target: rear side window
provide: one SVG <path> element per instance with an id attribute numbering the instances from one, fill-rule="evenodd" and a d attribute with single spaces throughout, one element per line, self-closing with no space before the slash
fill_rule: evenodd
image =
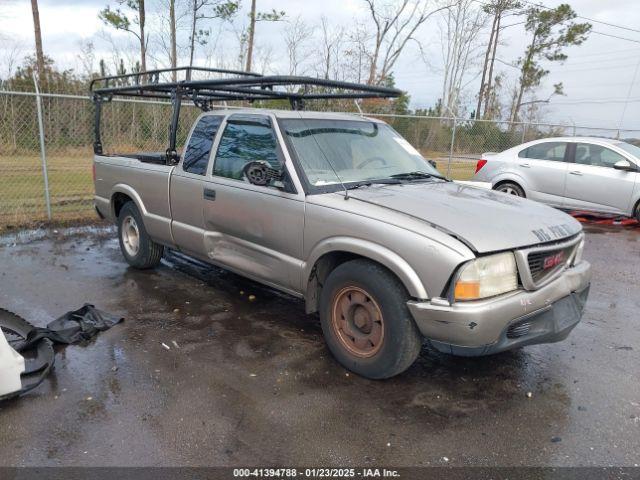
<path id="1" fill-rule="evenodd" d="M 272 168 L 280 168 L 282 162 L 279 158 L 277 141 L 268 117 L 252 115 L 234 115 L 228 119 L 226 127 L 220 141 L 215 159 L 213 170 L 214 175 L 235 179 L 242 180 L 244 175 L 244 169 L 247 164 L 256 161 L 267 162 Z"/>
<path id="2" fill-rule="evenodd" d="M 207 115 L 200 118 L 193 131 L 185 152 L 183 164 L 183 170 L 187 172 L 201 175 L 205 174 L 211 150 L 216 133 L 222 121 L 222 116 Z"/>
<path id="3" fill-rule="evenodd" d="M 519 152 L 518 157 L 524 158 L 553 161 L 564 161 L 567 144 L 566 142 L 546 142 L 531 146 Z"/>

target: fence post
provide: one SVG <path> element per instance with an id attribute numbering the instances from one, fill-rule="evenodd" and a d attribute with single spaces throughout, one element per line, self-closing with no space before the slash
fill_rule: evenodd
<path id="1" fill-rule="evenodd" d="M 456 131 L 457 123 L 457 119 L 455 116 L 453 119 L 453 125 L 451 139 L 450 149 L 448 161 L 447 172 L 446 178 L 450 179 L 451 166 L 454 146 L 455 140 Z"/>
<path id="2" fill-rule="evenodd" d="M 522 134 L 521 143 L 525 143 L 525 141 L 527 125 L 528 124 L 524 123 L 522 125 Z"/>
<path id="3" fill-rule="evenodd" d="M 47 161 L 46 156 L 43 119 L 41 99 L 36 77 L 34 72 L 33 76 L 33 80 L 35 88 L 37 111 L 40 147 L 42 167 L 44 183 L 44 189 L 48 220 L 52 219 L 50 195 L 48 177 Z"/>

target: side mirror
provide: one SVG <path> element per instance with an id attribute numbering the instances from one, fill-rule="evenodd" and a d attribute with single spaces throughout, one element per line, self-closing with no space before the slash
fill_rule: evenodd
<path id="1" fill-rule="evenodd" d="M 252 184 L 262 186 L 270 185 L 279 188 L 283 188 L 284 171 L 284 167 L 275 168 L 265 161 L 253 161 L 246 164 L 243 169 L 244 177 Z"/>
<path id="2" fill-rule="evenodd" d="M 636 166 L 631 164 L 628 160 L 621 160 L 617 162 L 613 165 L 614 169 L 623 171 L 632 172 L 637 171 L 637 170 Z"/>

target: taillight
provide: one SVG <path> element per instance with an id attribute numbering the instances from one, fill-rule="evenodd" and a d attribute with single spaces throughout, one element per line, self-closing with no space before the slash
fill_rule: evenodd
<path id="1" fill-rule="evenodd" d="M 477 161 L 476 170 L 475 168 L 475 173 L 477 173 L 487 164 L 487 160 L 483 159 L 481 159 Z"/>

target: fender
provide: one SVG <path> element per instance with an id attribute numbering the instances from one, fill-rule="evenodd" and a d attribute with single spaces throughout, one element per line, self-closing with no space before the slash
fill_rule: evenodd
<path id="1" fill-rule="evenodd" d="M 511 181 L 519 184 L 524 190 L 526 195 L 529 188 L 528 184 L 526 181 L 521 175 L 515 172 L 511 171 L 505 171 L 507 172 L 502 172 L 497 175 L 491 180 L 492 184 L 492 190 L 497 183 L 504 181 Z"/>
<path id="2" fill-rule="evenodd" d="M 302 292 L 306 291 L 312 270 L 318 259 L 328 253 L 341 251 L 356 254 L 373 260 L 383 265 L 393 272 L 400 280 L 413 298 L 428 299 L 428 294 L 423 284 L 415 271 L 403 258 L 396 253 L 376 243 L 361 239 L 340 236 L 324 239 L 315 246 L 302 266 Z"/>
<path id="3" fill-rule="evenodd" d="M 122 193 L 126 195 L 132 199 L 142 216 L 146 217 L 150 215 L 145 207 L 143 202 L 139 195 L 133 188 L 126 184 L 119 183 L 114 186 L 110 194 L 110 209 L 112 217 L 116 219 L 115 207 L 113 199 L 116 193 Z"/>
<path id="4" fill-rule="evenodd" d="M 147 232 L 156 242 L 168 245 L 175 245 L 171 227 L 171 219 L 155 214 L 149 212 L 145 206 L 139 194 L 130 185 L 119 183 L 112 188 L 110 196 L 110 201 L 111 215 L 115 220 L 115 207 L 113 199 L 115 193 L 122 193 L 130 197 L 135 204 L 143 218 L 145 228 Z"/>

